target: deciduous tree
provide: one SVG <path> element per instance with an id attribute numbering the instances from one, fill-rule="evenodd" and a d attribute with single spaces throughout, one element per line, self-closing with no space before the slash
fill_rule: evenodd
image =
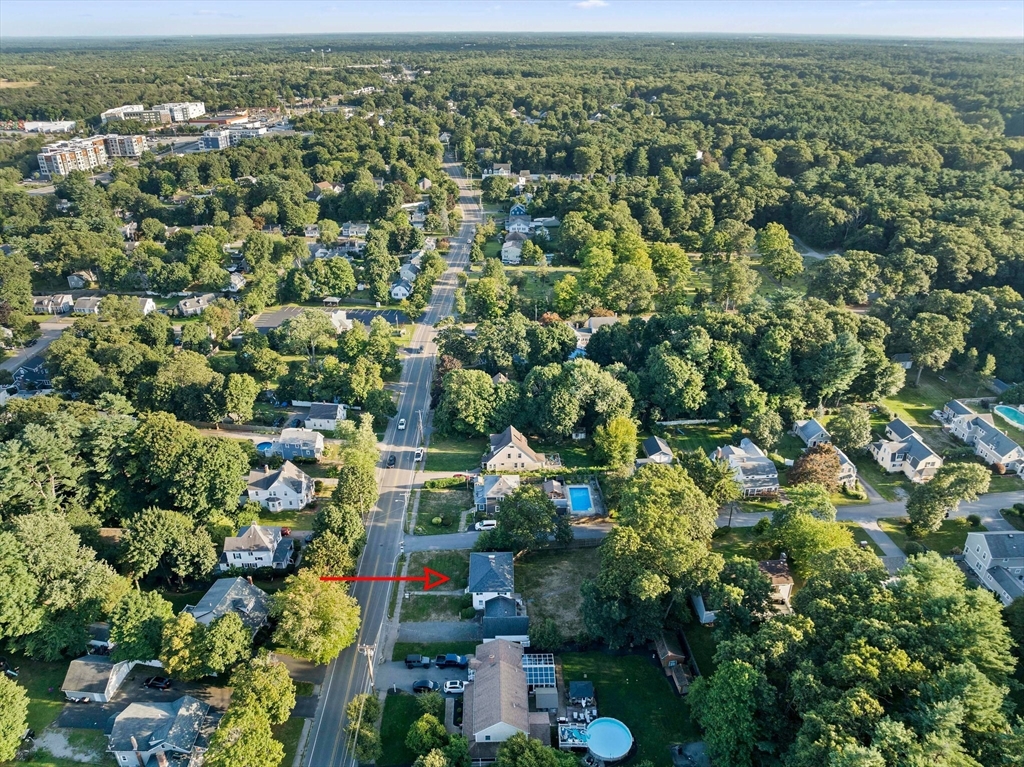
<path id="1" fill-rule="evenodd" d="M 157 592 L 146 592 L 131 590 L 122 597 L 115 607 L 110 617 L 110 640 L 115 645 L 110 654 L 113 661 L 141 661 L 157 659 L 160 655 L 164 625 L 174 618 L 173 606 Z"/>
<path id="2" fill-rule="evenodd" d="M 317 573 L 310 570 L 303 570 L 287 579 L 285 589 L 272 596 L 272 614 L 278 622 L 274 635 L 275 642 L 297 655 L 318 664 L 327 664 L 354 641 L 359 624 L 360 606 L 348 593 L 343 584 L 321 581 Z"/>

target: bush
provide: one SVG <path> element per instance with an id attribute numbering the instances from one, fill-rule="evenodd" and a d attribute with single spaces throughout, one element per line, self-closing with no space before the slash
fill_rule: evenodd
<path id="1" fill-rule="evenodd" d="M 548 618 L 541 622 L 532 622 L 529 631 L 530 647 L 549 652 L 556 652 L 562 649 L 565 640 L 558 626 L 553 619 Z"/>
<path id="2" fill-rule="evenodd" d="M 1012 506 L 1014 511 L 1019 514 L 1024 515 L 1024 503 L 1016 503 Z"/>
<path id="3" fill-rule="evenodd" d="M 460 617 L 465 620 L 469 620 L 473 619 L 476 615 L 476 610 L 471 605 L 470 607 L 464 608 L 460 611 Z"/>
<path id="4" fill-rule="evenodd" d="M 876 411 L 885 421 L 890 421 L 894 419 L 895 415 L 891 409 L 881 403 L 876 406 Z"/>
<path id="5" fill-rule="evenodd" d="M 442 525 L 444 521 L 442 517 L 440 516 L 435 516 L 437 517 L 432 518 L 431 523 L 436 526 L 440 526 Z"/>
<path id="6" fill-rule="evenodd" d="M 926 552 L 926 547 L 922 544 L 915 541 L 909 541 L 905 547 L 905 551 L 908 556 L 918 555 Z"/>
<path id="7" fill-rule="evenodd" d="M 955 546 L 950 549 L 950 556 L 958 556 L 963 554 L 963 550 L 960 546 Z"/>
<path id="8" fill-rule="evenodd" d="M 449 477 L 447 478 L 432 479 L 424 481 L 424 488 L 431 489 L 439 489 L 465 486 L 466 480 L 462 478 Z"/>
<path id="9" fill-rule="evenodd" d="M 977 514 L 971 514 L 967 516 L 967 521 L 971 526 L 976 528 L 980 526 L 982 521 L 980 516 Z"/>
<path id="10" fill-rule="evenodd" d="M 1001 463 L 997 462 L 991 465 L 991 469 L 994 474 L 1000 475 L 1004 475 L 1006 472 L 1006 467 Z"/>
<path id="11" fill-rule="evenodd" d="M 771 520 L 767 517 L 762 517 L 753 527 L 754 534 L 760 537 L 764 537 L 771 529 Z"/>
<path id="12" fill-rule="evenodd" d="M 722 537 L 726 535 L 731 531 L 731 527 L 727 525 L 728 526 L 717 527 L 712 534 L 712 539 Z"/>

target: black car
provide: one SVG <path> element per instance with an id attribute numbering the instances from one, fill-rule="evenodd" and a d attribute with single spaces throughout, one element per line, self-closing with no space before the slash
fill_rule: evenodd
<path id="1" fill-rule="evenodd" d="M 272 425 L 275 427 L 279 427 L 283 425 L 285 421 L 286 420 L 284 416 L 283 416 L 276 418 Z"/>
<path id="2" fill-rule="evenodd" d="M 171 688 L 171 680 L 164 677 L 149 677 L 144 682 L 144 687 L 154 689 L 165 690 Z"/>
<path id="3" fill-rule="evenodd" d="M 390 468 L 394 467 L 396 464 L 396 459 L 395 455 L 390 455 L 388 458 L 387 463 L 387 467 Z"/>
<path id="4" fill-rule="evenodd" d="M 290 426 L 293 428 L 300 428 L 303 426 L 303 422 L 300 418 L 296 418 L 292 420 Z"/>
<path id="5" fill-rule="evenodd" d="M 419 680 L 414 683 L 412 688 L 414 693 L 422 693 L 440 690 L 440 685 L 436 682 L 429 680 Z"/>

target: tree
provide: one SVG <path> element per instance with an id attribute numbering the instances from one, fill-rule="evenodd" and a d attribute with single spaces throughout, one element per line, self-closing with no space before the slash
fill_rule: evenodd
<path id="1" fill-rule="evenodd" d="M 435 413 L 435 419 L 439 432 L 443 435 L 479 436 L 487 434 L 494 401 L 494 386 L 490 376 L 482 370 L 467 370 L 457 369 L 446 374 L 442 383 L 442 396 Z"/>
<path id="2" fill-rule="evenodd" d="M 637 424 L 630 418 L 621 416 L 609 420 L 606 424 L 599 425 L 595 430 L 593 439 L 596 459 L 604 463 L 613 470 L 631 467 L 636 459 L 637 451 Z"/>
<path id="3" fill-rule="evenodd" d="M 164 624 L 174 619 L 173 607 L 157 592 L 145 592 L 133 590 L 125 594 L 117 604 L 110 615 L 110 640 L 115 646 L 110 655 L 113 661 L 129 661 L 150 660 L 158 658 L 160 654 Z"/>
<path id="4" fill-rule="evenodd" d="M 690 451 L 684 451 L 677 455 L 677 462 L 687 473 L 702 492 L 717 506 L 739 499 L 742 494 L 742 487 L 736 479 L 734 470 L 726 460 L 713 460 L 701 449 Z"/>
<path id="5" fill-rule="evenodd" d="M 336 333 L 330 318 L 325 312 L 317 309 L 306 309 L 300 314 L 287 320 L 279 327 L 279 334 L 284 340 L 285 347 L 293 353 L 308 353 L 310 365 L 315 367 L 316 361 L 316 349 L 335 337 Z"/>
<path id="6" fill-rule="evenodd" d="M 566 516 L 558 514 L 553 502 L 545 495 L 539 486 L 524 486 L 506 496 L 502 501 L 496 528 L 478 541 L 478 548 L 509 550 L 518 553 L 532 550 L 545 543 L 552 537 L 561 542 L 572 540 L 572 531 Z"/>
<path id="7" fill-rule="evenodd" d="M 0 591 L 0 638 L 14 637 L 32 633 L 37 629 L 42 619 L 43 607 L 38 601 L 40 586 L 27 564 L 27 556 L 22 545 L 12 532 L 0 531 L 0 581 L 6 585 Z"/>
<path id="8" fill-rule="evenodd" d="M 749 416 L 744 422 L 744 427 L 750 432 L 752 441 L 764 450 L 769 451 L 777 444 L 783 435 L 784 427 L 781 416 L 775 410 L 769 410 Z"/>
<path id="9" fill-rule="evenodd" d="M 440 749 L 448 743 L 448 735 L 443 723 L 432 714 L 427 713 L 422 715 L 410 728 L 406 737 L 406 746 L 415 753 L 422 756 L 435 749 Z"/>
<path id="10" fill-rule="evenodd" d="M 231 373 L 227 376 L 225 392 L 225 409 L 235 422 L 242 423 L 253 420 L 254 404 L 259 391 L 259 386 L 251 375 Z"/>
<path id="11" fill-rule="evenodd" d="M 712 590 L 717 592 L 718 602 L 721 606 L 716 612 L 716 627 L 726 638 L 740 633 L 750 633 L 755 626 L 773 615 L 773 587 L 770 579 L 760 568 L 755 560 L 744 557 L 735 557 L 727 560 Z"/>
<path id="12" fill-rule="evenodd" d="M 771 689 L 763 673 L 748 663 L 738 660 L 731 660 L 720 665 L 711 677 L 700 676 L 690 687 L 690 699 L 693 705 L 694 717 L 705 731 L 705 742 L 710 756 L 716 763 L 727 764 L 733 767 L 751 767 L 758 746 L 765 734 L 756 716 L 758 709 L 767 705 L 771 696 Z"/>
<path id="13" fill-rule="evenodd" d="M 231 677 L 232 696 L 230 704 L 234 707 L 259 709 L 265 714 L 272 725 L 284 724 L 295 705 L 295 685 L 290 676 L 287 666 L 279 661 L 273 661 L 265 651 L 234 668 Z"/>
<path id="14" fill-rule="evenodd" d="M 13 761 L 22 741 L 22 736 L 27 730 L 28 697 L 25 689 L 14 681 L 5 675 L 0 675 L 0 760 L 7 761 Z"/>
<path id="15" fill-rule="evenodd" d="M 789 473 L 789 484 L 794 485 L 810 482 L 824 486 L 830 493 L 838 491 L 840 485 L 838 480 L 840 467 L 838 455 L 830 444 L 826 443 L 809 448 L 796 459 Z"/>
<path id="16" fill-rule="evenodd" d="M 524 733 L 517 733 L 500 744 L 495 760 L 495 767 L 564 767 L 565 764 L 578 761 L 577 756 L 570 754 L 562 754 L 557 750 L 545 745 L 537 739 L 529 738 Z"/>
<path id="17" fill-rule="evenodd" d="M 914 363 L 918 365 L 918 373 L 914 385 L 919 385 L 921 374 L 925 366 L 936 372 L 945 366 L 953 353 L 963 351 L 964 345 L 964 330 L 960 324 L 944 316 L 927 312 L 921 312 L 910 322 L 909 331 L 912 348 L 911 353 Z"/>
<path id="18" fill-rule="evenodd" d="M 237 612 L 231 611 L 212 621 L 202 633 L 203 657 L 207 673 L 221 673 L 251 654 L 252 630 L 245 625 Z"/>
<path id="19" fill-rule="evenodd" d="M 851 404 L 842 406 L 838 413 L 828 421 L 828 429 L 834 445 L 845 452 L 859 451 L 868 445 L 871 440 L 871 429 L 870 416 L 864 408 Z"/>
<path id="20" fill-rule="evenodd" d="M 672 351 L 671 346 L 667 341 L 650 350 L 641 374 L 641 382 L 648 393 L 647 397 L 651 404 L 659 408 L 661 415 L 666 419 L 673 419 L 693 414 L 705 403 L 704 377 L 696 365 Z"/>
<path id="21" fill-rule="evenodd" d="M 365 693 L 354 696 L 346 707 L 346 716 L 348 723 L 346 727 L 350 741 L 354 741 L 355 751 L 361 762 L 371 762 L 379 758 L 381 754 L 381 742 L 376 726 L 382 712 L 378 698 L 373 694 Z"/>
<path id="22" fill-rule="evenodd" d="M 825 561 L 825 556 L 831 556 L 835 549 L 851 548 L 854 544 L 852 534 L 848 528 L 837 522 L 827 521 L 805 513 L 798 513 L 789 516 L 785 523 L 774 529 L 775 536 L 782 549 L 787 553 L 791 566 L 796 574 L 805 579 L 812 576 Z"/>
<path id="23" fill-rule="evenodd" d="M 161 643 L 160 661 L 169 676 L 186 681 L 195 680 L 205 675 L 206 667 L 204 656 L 205 648 L 203 640 L 204 628 L 190 613 L 183 612 L 164 625 Z"/>
<path id="24" fill-rule="evenodd" d="M 321 506 L 316 513 L 313 520 L 313 530 L 316 538 L 330 533 L 338 537 L 345 545 L 353 560 L 358 559 L 366 540 L 366 533 L 363 521 L 359 512 L 355 507 L 343 505 L 333 500 L 331 503 Z"/>
<path id="25" fill-rule="evenodd" d="M 760 283 L 760 278 L 744 258 L 737 258 L 733 260 L 716 264 L 711 271 L 711 296 L 713 300 L 721 302 L 725 309 L 747 303 L 755 293 Z"/>
<path id="26" fill-rule="evenodd" d="M 343 575 L 352 574 L 355 569 L 355 561 L 352 555 L 352 550 L 347 541 L 330 531 L 325 531 L 314 538 L 305 551 L 302 564 L 320 575 Z"/>
<path id="27" fill-rule="evenodd" d="M 790 279 L 803 272 L 803 259 L 795 249 L 792 240 L 782 224 L 771 222 L 756 234 L 756 246 L 762 257 L 762 264 L 775 279 L 781 282 L 785 279 Z"/>
<path id="28" fill-rule="evenodd" d="M 272 615 L 279 621 L 274 634 L 274 641 L 297 656 L 319 664 L 327 664 L 354 641 L 359 624 L 360 608 L 358 602 L 348 594 L 343 584 L 321 581 L 316 573 L 310 570 L 303 570 L 287 579 L 285 589 L 272 596 Z"/>
<path id="29" fill-rule="evenodd" d="M 909 531 L 915 538 L 939 529 L 946 515 L 955 512 L 962 501 L 974 501 L 980 494 L 987 492 L 991 479 L 991 472 L 983 466 L 975 463 L 948 463 L 941 467 L 927 484 L 919 485 L 913 489 L 907 502 L 907 512 L 910 519 Z"/>
<path id="30" fill-rule="evenodd" d="M 335 221 L 328 219 L 321 219 L 318 223 L 319 233 L 318 242 L 324 245 L 329 246 L 334 245 L 338 240 L 340 233 L 340 227 Z"/>
<path id="31" fill-rule="evenodd" d="M 191 577 L 203 577 L 213 570 L 217 559 L 215 548 L 207 530 L 181 513 L 154 508 L 150 508 L 132 518 L 125 526 L 125 532 L 122 544 L 122 559 L 130 568 L 136 580 L 143 578 L 158 567 L 169 581 L 174 574 L 181 580 Z"/>
<path id="32" fill-rule="evenodd" d="M 284 758 L 284 746 L 273 738 L 270 722 L 265 713 L 258 708 L 231 705 L 211 737 L 204 763 L 210 767 L 277 767 Z"/>
<path id="33" fill-rule="evenodd" d="M 785 505 L 775 512 L 772 517 L 773 525 L 780 526 L 785 524 L 784 520 L 800 514 L 808 514 L 818 519 L 832 521 L 836 520 L 837 510 L 831 501 L 831 495 L 827 488 L 822 485 L 811 482 L 806 482 L 787 488 L 786 493 L 790 503 Z"/>

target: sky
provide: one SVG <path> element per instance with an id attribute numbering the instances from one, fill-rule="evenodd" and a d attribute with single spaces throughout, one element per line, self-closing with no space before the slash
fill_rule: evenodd
<path id="1" fill-rule="evenodd" d="M 1 0 L 0 5 L 0 37 L 116 37 L 201 35 L 459 32 L 616 32 L 843 35 L 933 38 L 1024 38 L 1024 0 L 446 0 L 147 0 Z"/>

